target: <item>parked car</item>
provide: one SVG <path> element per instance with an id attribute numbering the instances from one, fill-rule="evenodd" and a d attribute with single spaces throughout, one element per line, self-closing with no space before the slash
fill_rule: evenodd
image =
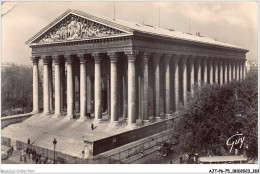
<path id="1" fill-rule="evenodd" d="M 168 140 L 166 141 L 159 146 L 157 150 L 158 150 L 158 155 L 164 157 L 169 155 L 173 153 L 174 151 L 174 147 L 175 143 L 174 143 L 170 140 Z"/>

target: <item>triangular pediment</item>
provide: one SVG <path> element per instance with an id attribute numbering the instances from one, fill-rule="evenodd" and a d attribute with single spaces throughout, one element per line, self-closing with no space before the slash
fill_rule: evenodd
<path id="1" fill-rule="evenodd" d="M 114 37 L 113 36 L 128 34 L 130 32 L 109 25 L 109 20 L 104 23 L 97 21 L 91 19 L 83 16 L 78 15 L 74 13 L 68 13 L 68 14 L 55 23 L 45 30 L 41 32 L 35 37 L 30 40 L 32 41 L 28 41 L 28 44 L 40 44 L 51 43 L 71 41 L 85 40 L 89 39 L 100 38 Z"/>

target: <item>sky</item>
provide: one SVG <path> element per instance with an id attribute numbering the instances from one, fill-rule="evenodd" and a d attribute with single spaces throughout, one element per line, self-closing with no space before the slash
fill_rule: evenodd
<path id="1" fill-rule="evenodd" d="M 155 26 L 159 26 L 159 22 L 161 28 L 172 29 L 184 32 L 189 32 L 193 34 L 199 32 L 203 36 L 208 37 L 247 49 L 248 49 L 247 60 L 257 60 L 258 56 L 258 19 L 257 2 L 168 2 L 114 2 L 93 2 L 5 2 L 2 6 L 1 30 L 2 42 L 2 47 L 1 56 L 2 62 L 13 62 L 28 65 L 32 64 L 30 59 L 31 55 L 31 48 L 24 43 L 54 20 L 64 13 L 68 9 L 80 10 L 93 15 L 103 16 L 113 18 L 114 14 L 114 4 L 115 6 L 115 18 L 138 23 L 143 23 Z"/>

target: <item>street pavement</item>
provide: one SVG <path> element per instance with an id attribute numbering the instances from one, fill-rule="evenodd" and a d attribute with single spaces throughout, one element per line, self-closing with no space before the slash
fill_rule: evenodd
<path id="1" fill-rule="evenodd" d="M 180 147 L 176 146 L 173 153 L 171 155 L 164 157 L 162 157 L 158 155 L 158 151 L 155 151 L 149 154 L 145 154 L 145 156 L 143 157 L 141 157 L 130 163 L 133 164 L 169 164 L 172 159 L 173 164 L 180 164 L 179 159 L 180 155 Z"/>

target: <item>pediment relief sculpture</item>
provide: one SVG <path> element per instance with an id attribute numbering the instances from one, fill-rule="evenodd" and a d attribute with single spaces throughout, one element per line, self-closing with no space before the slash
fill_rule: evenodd
<path id="1" fill-rule="evenodd" d="M 47 33 L 42 35 L 41 37 L 34 41 L 34 43 L 48 43 L 60 41 L 64 41 L 75 40 L 93 38 L 98 37 L 102 37 L 115 35 L 123 33 L 122 31 L 112 28 L 106 26 L 86 19 L 76 16 L 71 14 L 64 19 L 53 27 L 47 31 Z"/>

